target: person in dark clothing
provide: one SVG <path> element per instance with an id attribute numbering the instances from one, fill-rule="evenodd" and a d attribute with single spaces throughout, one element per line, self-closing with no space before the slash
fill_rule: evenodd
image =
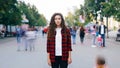
<path id="1" fill-rule="evenodd" d="M 99 27 L 99 33 L 101 36 L 103 40 L 103 47 L 105 47 L 105 38 L 106 28 L 107 28 L 104 24 L 104 22 L 101 22 L 101 25 Z"/>
<path id="2" fill-rule="evenodd" d="M 80 39 L 81 43 L 83 43 L 85 34 L 85 30 L 83 26 L 81 26 L 80 31 Z"/>

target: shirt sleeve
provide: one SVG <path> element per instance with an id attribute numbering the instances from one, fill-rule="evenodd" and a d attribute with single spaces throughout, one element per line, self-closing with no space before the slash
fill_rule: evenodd
<path id="1" fill-rule="evenodd" d="M 68 51 L 72 51 L 71 42 L 71 38 L 70 31 L 71 30 L 67 29 L 67 41 Z"/>
<path id="2" fill-rule="evenodd" d="M 47 39 L 47 53 L 51 52 L 50 51 L 50 41 L 48 37 Z"/>

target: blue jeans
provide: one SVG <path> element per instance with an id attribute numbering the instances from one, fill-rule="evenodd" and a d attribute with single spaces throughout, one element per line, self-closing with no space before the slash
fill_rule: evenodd
<path id="1" fill-rule="evenodd" d="M 101 36 L 103 40 L 103 47 L 105 47 L 105 34 L 101 34 Z"/>
<path id="2" fill-rule="evenodd" d="M 72 35 L 72 40 L 74 45 L 76 42 L 76 35 Z"/>
<path id="3" fill-rule="evenodd" d="M 21 36 L 17 36 L 16 39 L 17 39 L 17 43 L 20 43 L 21 41 Z"/>

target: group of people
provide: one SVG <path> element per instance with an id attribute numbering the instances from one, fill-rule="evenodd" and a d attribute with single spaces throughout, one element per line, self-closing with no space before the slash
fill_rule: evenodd
<path id="1" fill-rule="evenodd" d="M 72 49 L 71 44 L 71 34 L 73 39 L 73 44 L 75 44 L 76 33 L 76 29 L 77 28 L 73 27 L 73 30 L 68 28 L 66 27 L 64 19 L 62 14 L 60 13 L 55 13 L 51 18 L 48 31 L 47 34 L 47 49 L 46 47 L 47 53 L 47 59 L 48 65 L 49 65 L 53 68 L 68 68 L 68 64 L 72 63 L 71 53 Z M 104 59 L 100 57 L 101 58 L 97 58 L 97 60 L 95 68 L 108 68 L 105 65 L 105 61 Z M 105 27 L 106 26 L 102 25 L 100 26 L 99 27 L 99 33 L 103 39 L 103 40 L 104 42 L 105 35 L 104 36 L 105 32 Z M 85 34 L 85 30 L 83 26 L 81 26 L 80 31 L 80 35 L 81 43 L 83 43 L 84 38 Z M 103 46 L 105 46 L 105 41 L 104 43 L 103 41 Z M 72 32 L 70 31 L 72 30 Z"/>
<path id="2" fill-rule="evenodd" d="M 22 26 L 17 26 L 16 31 L 16 37 L 18 46 L 17 51 L 20 51 L 21 49 L 21 44 L 25 45 L 25 49 L 24 47 L 25 51 L 30 50 L 30 51 L 35 50 L 35 46 L 34 45 L 36 37 L 36 29 L 32 27 L 28 27 L 27 29 L 22 28 Z"/>
<path id="3" fill-rule="evenodd" d="M 100 47 L 105 47 L 105 38 L 106 28 L 107 28 L 104 24 L 104 22 L 101 22 L 101 25 L 98 25 L 98 22 L 95 23 L 97 24 L 93 26 L 91 30 L 91 34 L 93 35 L 93 40 L 92 47 L 96 47 L 98 45 Z"/>
<path id="4" fill-rule="evenodd" d="M 97 47 L 98 44 L 98 47 L 105 47 L 105 38 L 106 28 L 107 28 L 104 24 L 104 22 L 101 22 L 101 25 L 98 25 L 98 22 L 95 23 L 97 24 L 90 27 L 90 32 L 88 33 L 92 34 L 92 47 Z M 76 28 L 74 25 L 73 28 L 70 28 L 70 32 L 72 39 L 72 43 L 73 45 L 76 44 L 76 40 L 77 30 L 79 30 L 79 35 L 81 44 L 83 44 L 85 35 L 86 33 L 87 32 L 85 27 L 81 26 L 80 28 Z"/>
<path id="5" fill-rule="evenodd" d="M 76 44 L 76 40 L 77 30 L 79 29 L 79 33 L 81 45 L 82 43 L 83 45 L 85 33 L 85 28 L 82 26 L 79 28 L 76 28 L 74 25 L 73 28 L 70 28 L 70 32 L 72 39 L 72 44 L 75 45 Z"/>

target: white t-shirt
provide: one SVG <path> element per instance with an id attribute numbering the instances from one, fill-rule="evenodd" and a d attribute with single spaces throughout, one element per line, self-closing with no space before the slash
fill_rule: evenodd
<path id="1" fill-rule="evenodd" d="M 103 24 L 102 26 L 101 24 L 101 34 L 104 34 L 104 29 L 105 29 Z"/>
<path id="2" fill-rule="evenodd" d="M 55 55 L 58 56 L 62 56 L 62 39 L 61 32 L 61 28 L 56 28 L 56 32 L 55 41 Z"/>
<path id="3" fill-rule="evenodd" d="M 35 39 L 36 35 L 35 31 L 28 31 L 24 34 L 26 35 L 26 39 Z"/>

